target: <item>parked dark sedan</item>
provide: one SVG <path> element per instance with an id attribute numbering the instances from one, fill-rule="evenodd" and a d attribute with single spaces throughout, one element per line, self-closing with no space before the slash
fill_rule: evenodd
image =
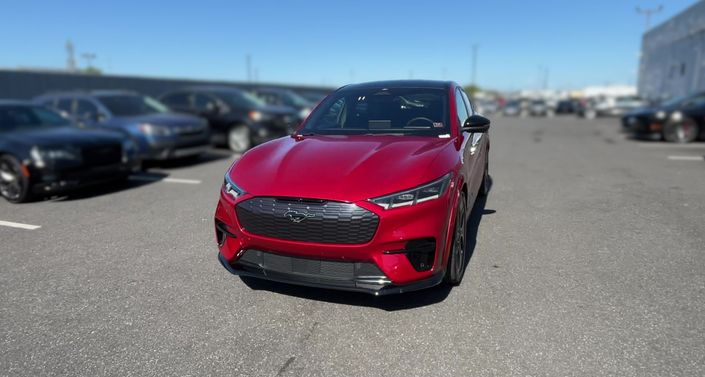
<path id="1" fill-rule="evenodd" d="M 688 96 L 676 98 L 656 107 L 639 109 L 631 112 L 622 117 L 622 126 L 624 131 L 631 132 L 638 137 L 657 139 L 663 139 L 667 141 L 683 143 L 705 138 L 705 91 Z"/>
<path id="2" fill-rule="evenodd" d="M 103 127 L 120 130 L 129 135 L 137 143 L 142 160 L 163 160 L 197 156 L 204 153 L 210 146 L 210 132 L 206 121 L 197 117 L 169 112 L 168 108 L 155 99 L 134 92 L 109 90 L 109 91 L 74 92 L 54 93 L 35 98 L 35 102 L 54 108 L 80 125 L 91 127 Z"/>
<path id="3" fill-rule="evenodd" d="M 289 107 L 267 105 L 264 101 L 252 94 L 236 88 L 212 86 L 187 88 L 165 94 L 161 97 L 162 101 L 175 111 L 195 114 L 206 118 L 209 122 L 215 143 L 227 145 L 235 153 L 243 153 L 252 146 L 272 139 L 288 135 L 301 120 L 296 110 Z"/>
<path id="4" fill-rule="evenodd" d="M 132 141 L 119 132 L 107 130 L 79 128 L 57 113 L 47 108 L 26 102 L 12 101 L 0 101 L 0 195 L 10 202 L 25 202 L 40 194 L 51 194 L 96 182 L 126 179 L 129 174 L 139 166 L 136 147 Z"/>

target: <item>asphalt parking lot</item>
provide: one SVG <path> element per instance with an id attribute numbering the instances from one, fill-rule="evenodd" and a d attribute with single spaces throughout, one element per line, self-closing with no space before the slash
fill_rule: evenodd
<path id="1" fill-rule="evenodd" d="M 20 206 L 0 201 L 0 375 L 86 375 L 419 376 L 697 376 L 705 367 L 705 143 L 680 145 L 629 140 L 619 132 L 616 119 L 585 120 L 567 116 L 548 119 L 498 117 L 493 122 L 490 161 L 493 186 L 489 197 L 474 208 L 470 231 L 472 253 L 463 284 L 455 289 L 440 287 L 420 292 L 382 298 L 240 279 L 225 272 L 216 259 L 212 217 L 224 171 L 235 157 L 224 151 L 214 151 L 200 161 L 164 165 L 134 177 L 126 187 L 98 187 L 65 197 Z"/>

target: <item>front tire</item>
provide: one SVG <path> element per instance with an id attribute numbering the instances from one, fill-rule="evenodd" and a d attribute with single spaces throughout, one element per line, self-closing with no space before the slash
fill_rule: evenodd
<path id="1" fill-rule="evenodd" d="M 466 216 L 467 210 L 467 202 L 465 193 L 462 191 L 458 201 L 458 207 L 456 211 L 456 215 L 453 239 L 445 274 L 445 280 L 447 284 L 454 286 L 459 285 L 463 278 L 465 270 L 466 240 L 466 230 L 467 220 Z"/>
<path id="2" fill-rule="evenodd" d="M 663 136 L 666 141 L 678 143 L 689 143 L 696 140 L 700 131 L 698 124 L 694 119 L 688 117 L 679 122 L 668 122 L 664 127 Z"/>
<path id="3" fill-rule="evenodd" d="M 227 144 L 230 150 L 236 153 L 243 153 L 248 150 L 251 146 L 251 142 L 250 129 L 245 125 L 235 125 L 228 130 L 227 139 Z"/>
<path id="4" fill-rule="evenodd" d="M 15 157 L 8 155 L 0 156 L 0 195 L 8 201 L 14 203 L 21 203 L 29 201 L 32 198 L 29 191 L 30 185 L 29 179 L 22 172 L 22 168 L 20 163 Z"/>

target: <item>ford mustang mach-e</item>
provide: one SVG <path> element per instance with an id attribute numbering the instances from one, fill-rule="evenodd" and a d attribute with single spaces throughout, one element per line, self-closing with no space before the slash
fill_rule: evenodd
<path id="1" fill-rule="evenodd" d="M 288 283 L 366 292 L 378 295 L 416 290 L 436 285 L 444 281 L 456 285 L 461 282 L 466 264 L 466 226 L 469 212 L 478 195 L 486 195 L 489 189 L 488 162 L 490 120 L 477 114 L 463 89 L 453 82 L 421 81 L 387 81 L 344 86 L 323 100 L 292 136 L 278 139 L 253 148 L 232 164 L 225 175 L 215 214 L 215 230 L 220 262 L 232 273 Z"/>

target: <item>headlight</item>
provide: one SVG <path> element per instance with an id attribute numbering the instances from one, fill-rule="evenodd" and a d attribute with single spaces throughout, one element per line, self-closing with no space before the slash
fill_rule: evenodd
<path id="1" fill-rule="evenodd" d="M 679 122 L 682 121 L 683 117 L 683 114 L 679 111 L 677 111 L 671 114 L 671 120 L 675 122 Z"/>
<path id="2" fill-rule="evenodd" d="M 170 128 L 163 126 L 155 125 L 147 123 L 143 123 L 139 125 L 140 131 L 145 134 L 149 135 L 158 136 L 169 136 L 173 133 Z"/>
<path id="3" fill-rule="evenodd" d="M 655 114 L 655 118 L 661 120 L 665 118 L 666 117 L 666 113 L 663 111 L 659 111 Z"/>
<path id="4" fill-rule="evenodd" d="M 430 200 L 439 198 L 445 191 L 448 186 L 453 173 L 449 173 L 444 176 L 432 182 L 419 186 L 415 188 L 380 197 L 369 199 L 369 201 L 380 206 L 385 209 L 387 209 L 413 205 Z"/>
<path id="5" fill-rule="evenodd" d="M 234 182 L 230 179 L 229 172 L 225 174 L 222 190 L 233 197 L 233 199 L 237 199 L 237 198 L 245 193 L 245 191 L 234 183 Z"/>
<path id="6" fill-rule="evenodd" d="M 263 117 L 261 112 L 257 111 L 250 111 L 248 115 L 250 119 L 256 122 L 257 122 L 261 121 Z"/>
<path id="7" fill-rule="evenodd" d="M 37 167 L 42 168 L 46 166 L 48 161 L 55 160 L 62 160 L 79 161 L 81 158 L 80 150 L 68 147 L 66 148 L 41 149 L 35 146 L 30 151 L 30 156 Z"/>

